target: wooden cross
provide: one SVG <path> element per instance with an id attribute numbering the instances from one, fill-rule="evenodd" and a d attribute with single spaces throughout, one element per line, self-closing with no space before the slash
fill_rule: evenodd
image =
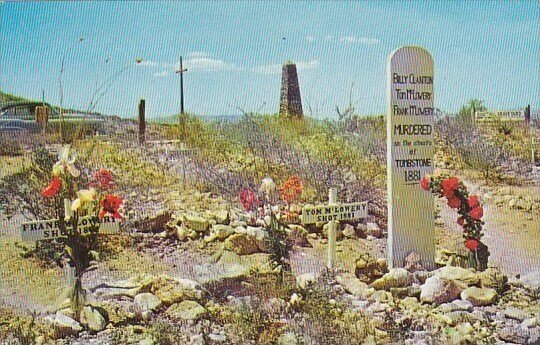
<path id="1" fill-rule="evenodd" d="M 181 106 L 181 115 L 185 114 L 184 113 L 184 100 L 183 81 L 183 74 L 189 70 L 187 68 L 183 68 L 183 59 L 181 55 L 180 57 L 180 68 L 174 72 L 181 74 L 180 75 L 180 86 Z"/>
<path id="2" fill-rule="evenodd" d="M 367 201 L 344 204 L 339 204 L 337 201 L 337 189 L 332 187 L 329 191 L 328 205 L 308 206 L 303 208 L 301 219 L 303 224 L 328 223 L 328 251 L 327 266 L 329 270 L 333 270 L 335 259 L 336 233 L 337 225 L 337 221 L 365 219 L 368 215 L 368 206 Z"/>

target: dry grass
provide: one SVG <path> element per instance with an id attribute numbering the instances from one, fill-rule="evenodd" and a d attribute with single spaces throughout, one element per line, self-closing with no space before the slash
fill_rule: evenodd
<path id="1" fill-rule="evenodd" d="M 2 282 L 2 287 L 19 296 L 24 296 L 24 302 L 31 306 L 34 303 L 44 306 L 48 306 L 56 302 L 63 285 L 64 278 L 62 270 L 58 268 L 45 268 L 42 263 L 35 259 L 31 258 L 22 258 L 20 255 L 22 251 L 16 247 L 14 240 L 5 239 L 0 242 L 0 282 Z"/>

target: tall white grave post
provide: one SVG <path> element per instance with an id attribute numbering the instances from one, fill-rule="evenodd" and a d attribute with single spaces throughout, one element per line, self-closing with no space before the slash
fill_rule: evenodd
<path id="1" fill-rule="evenodd" d="M 333 270 L 335 260 L 336 242 L 337 220 L 331 220 L 328 224 L 328 259 L 327 266 L 329 270 Z M 333 206 L 337 204 L 337 188 L 329 188 L 329 200 L 328 205 Z"/>
<path id="2" fill-rule="evenodd" d="M 433 138 L 434 104 L 433 83 L 434 79 L 433 60 L 429 52 L 420 47 L 404 46 L 389 54 L 387 66 L 387 95 L 388 99 L 387 124 L 387 164 L 388 208 L 388 260 L 390 267 L 403 267 L 405 258 L 413 251 L 420 255 L 424 269 L 435 269 L 434 208 L 434 200 L 432 195 L 420 187 L 422 176 L 433 173 L 434 142 Z"/>

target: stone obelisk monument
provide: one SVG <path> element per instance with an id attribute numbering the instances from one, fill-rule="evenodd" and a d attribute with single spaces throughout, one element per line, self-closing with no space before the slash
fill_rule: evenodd
<path id="1" fill-rule="evenodd" d="M 303 112 L 298 77 L 296 65 L 292 61 L 288 61 L 283 64 L 282 71 L 281 96 L 280 97 L 280 107 L 279 112 L 280 116 L 299 117 L 303 117 Z"/>

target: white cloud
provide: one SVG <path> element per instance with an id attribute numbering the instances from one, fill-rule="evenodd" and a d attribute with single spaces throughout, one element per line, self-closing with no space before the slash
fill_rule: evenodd
<path id="1" fill-rule="evenodd" d="M 274 75 L 281 74 L 282 70 L 282 64 L 270 64 L 268 65 L 263 65 L 252 68 L 252 72 L 253 71 L 257 73 L 262 74 Z M 314 69 L 320 66 L 319 60 L 313 60 L 311 61 L 301 61 L 295 62 L 297 67 L 297 71 L 312 69 Z"/>
<path id="2" fill-rule="evenodd" d="M 339 39 L 340 42 L 356 44 L 355 43 L 370 45 L 378 44 L 379 40 L 376 38 L 362 37 L 348 36 L 344 36 Z"/>
<path id="3" fill-rule="evenodd" d="M 328 34 L 328 35 L 323 36 L 322 41 L 327 42 L 339 42 L 344 43 L 355 44 L 374 45 L 380 43 L 379 39 L 375 38 L 366 37 L 346 36 L 337 37 L 333 35 Z M 312 43 L 317 41 L 317 38 L 313 36 L 307 36 L 306 39 L 308 42 Z"/>
<path id="4" fill-rule="evenodd" d="M 227 71 L 238 70 L 237 66 L 232 63 L 228 63 L 222 60 L 218 59 L 214 59 L 206 57 L 195 57 L 197 58 L 192 58 L 185 61 L 184 67 L 190 70 L 195 70 L 208 72 Z"/>
<path id="5" fill-rule="evenodd" d="M 149 60 L 142 60 L 141 62 L 137 64 L 137 66 L 148 67 L 157 67 L 161 65 L 161 63 L 155 61 Z"/>
<path id="6" fill-rule="evenodd" d="M 270 64 L 268 65 L 264 65 L 253 67 L 252 70 L 253 71 L 260 74 L 277 74 L 281 73 L 281 68 L 283 67 L 279 64 Z"/>
<path id="7" fill-rule="evenodd" d="M 296 63 L 298 71 L 299 70 L 305 70 L 318 68 L 320 65 L 319 61 L 317 60 L 314 60 L 310 61 L 301 61 Z"/>
<path id="8" fill-rule="evenodd" d="M 163 78 L 161 77 L 166 77 L 170 75 L 170 72 L 167 70 L 162 70 L 164 71 L 154 73 L 153 76 L 154 77 Z"/>
<path id="9" fill-rule="evenodd" d="M 193 51 L 189 53 L 188 54 L 187 56 L 191 58 L 196 58 L 209 57 L 209 54 L 207 52 L 203 51 Z"/>

